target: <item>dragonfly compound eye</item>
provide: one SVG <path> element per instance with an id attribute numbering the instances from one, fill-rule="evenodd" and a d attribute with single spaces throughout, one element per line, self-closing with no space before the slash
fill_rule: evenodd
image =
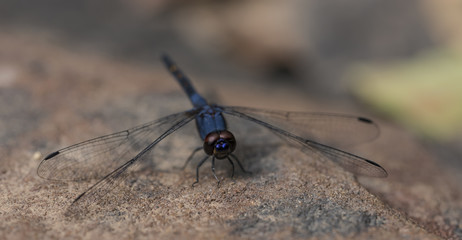
<path id="1" fill-rule="evenodd" d="M 213 132 L 208 134 L 205 139 L 204 142 L 204 151 L 209 155 L 213 155 L 217 158 L 220 159 L 224 158 L 234 151 L 236 146 L 236 142 L 234 137 L 231 132 L 224 130 L 226 131 Z"/>

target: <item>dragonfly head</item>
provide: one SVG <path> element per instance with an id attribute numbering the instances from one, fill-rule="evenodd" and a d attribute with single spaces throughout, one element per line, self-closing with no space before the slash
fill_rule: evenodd
<path id="1" fill-rule="evenodd" d="M 236 146 L 236 142 L 234 137 L 232 133 L 226 130 L 218 131 L 209 133 L 205 138 L 203 148 L 207 155 L 212 155 L 218 159 L 222 159 L 226 157 L 234 151 Z"/>

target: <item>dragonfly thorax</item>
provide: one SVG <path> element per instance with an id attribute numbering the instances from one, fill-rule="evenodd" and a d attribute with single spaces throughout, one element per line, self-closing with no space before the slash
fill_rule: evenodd
<path id="1" fill-rule="evenodd" d="M 234 137 L 232 133 L 226 130 L 221 131 L 217 131 L 209 133 L 205 138 L 203 148 L 207 155 L 212 155 L 218 159 L 222 159 L 225 158 L 234 151 L 236 146 L 236 142 Z"/>

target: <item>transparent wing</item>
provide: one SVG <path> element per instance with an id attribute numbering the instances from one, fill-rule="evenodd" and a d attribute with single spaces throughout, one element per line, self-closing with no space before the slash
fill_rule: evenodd
<path id="1" fill-rule="evenodd" d="M 351 138 L 351 142 L 357 143 L 365 141 L 375 138 L 378 133 L 378 128 L 373 122 L 367 119 L 350 116 L 319 113 L 308 113 L 275 111 L 268 111 L 256 109 L 236 107 L 222 107 L 224 113 L 239 117 L 254 122 L 263 126 L 280 136 L 288 140 L 292 145 L 299 146 L 303 151 L 315 154 L 319 152 L 345 169 L 355 174 L 373 177 L 385 177 L 388 175 L 385 169 L 375 162 L 335 148 L 316 142 L 320 139 L 329 142 L 337 142 L 335 136 L 346 140 Z M 340 136 L 350 132 L 350 130 L 341 130 L 335 134 L 335 130 L 340 127 L 333 127 L 330 130 L 327 126 L 334 125 L 354 128 L 359 131 L 365 131 L 365 133 L 356 135 L 352 131 L 350 136 Z M 326 128 L 326 134 L 321 134 L 322 130 L 318 130 L 319 134 L 311 135 L 317 132 L 307 128 L 312 128 L 317 127 Z M 331 123 L 322 123 L 323 119 Z M 311 139 L 312 135 L 317 141 Z M 311 121 L 312 117 L 316 120 Z"/>
<path id="2" fill-rule="evenodd" d="M 378 126 L 373 122 L 366 118 L 348 115 L 327 113 L 292 112 L 272 110 L 266 110 L 241 107 L 222 107 L 223 109 L 240 113 L 253 118 L 262 120 L 267 123 L 280 129 L 294 134 L 302 138 L 335 146 L 350 146 L 370 141 L 378 137 L 380 133 Z"/>
<path id="3" fill-rule="evenodd" d="M 194 118 L 195 114 L 189 114 L 192 112 L 186 112 L 188 114 L 172 115 L 170 116 L 177 116 L 172 118 L 168 117 L 164 118 L 169 120 L 166 122 L 162 121 L 163 124 L 157 125 L 156 123 L 156 128 L 149 130 L 158 132 L 159 128 L 163 129 L 161 134 L 157 136 L 154 140 L 143 149 L 135 156 L 111 172 L 83 193 L 76 198 L 66 212 L 66 213 L 71 215 L 78 214 L 83 211 L 85 214 L 85 209 L 93 203 L 101 201 L 105 195 L 109 192 L 129 175 L 129 168 L 132 170 L 138 166 L 140 162 L 144 161 L 144 159 L 150 157 L 149 152 L 161 141 L 166 137 L 189 122 Z M 166 127 L 159 127 L 164 126 Z"/>
<path id="4" fill-rule="evenodd" d="M 37 171 L 38 175 L 43 178 L 53 180 L 83 180 L 100 178 L 107 175 L 116 169 L 126 164 L 129 160 L 134 158 L 139 153 L 153 143 L 157 143 L 159 139 L 164 138 L 168 130 L 175 129 L 180 125 L 182 126 L 194 118 L 196 111 L 187 111 L 168 116 L 127 130 L 107 135 L 92 139 L 61 149 L 46 156 L 39 165 Z"/>

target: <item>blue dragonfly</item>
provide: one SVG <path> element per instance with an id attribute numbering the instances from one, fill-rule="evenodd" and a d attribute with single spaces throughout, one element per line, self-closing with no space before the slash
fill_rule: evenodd
<path id="1" fill-rule="evenodd" d="M 242 107 L 234 107 L 210 104 L 196 91 L 187 77 L 167 55 L 163 55 L 162 59 L 166 66 L 181 86 L 193 105 L 192 109 L 167 116 L 151 122 L 122 131 L 88 140 L 59 150 L 48 154 L 41 162 L 37 170 L 38 175 L 43 178 L 53 180 L 68 180 L 73 181 L 95 179 L 101 179 L 76 198 L 72 205 L 83 202 L 87 204 L 97 201 L 117 186 L 122 180 L 127 178 L 129 169 L 133 170 L 143 162 L 148 160 L 150 152 L 156 151 L 156 146 L 168 136 L 195 119 L 198 134 L 203 141 L 202 147 L 196 148 L 186 160 L 185 166 L 193 157 L 196 153 L 203 149 L 205 154 L 196 167 L 196 178 L 193 186 L 199 182 L 199 168 L 211 157 L 211 170 L 219 185 L 220 181 L 215 172 L 215 160 L 226 160 L 232 165 L 232 178 L 234 174 L 234 160 L 242 171 L 248 173 L 239 160 L 233 153 L 236 148 L 237 142 L 233 134 L 228 130 L 225 116 L 236 117 L 259 125 L 269 130 L 285 140 L 290 145 L 300 149 L 309 154 L 320 155 L 326 157 L 353 174 L 374 177 L 384 177 L 388 175 L 385 169 L 375 162 L 330 146 L 326 143 L 341 143 L 354 144 L 371 140 L 378 136 L 379 131 L 377 125 L 372 121 L 366 118 L 341 114 L 276 111 Z"/>

